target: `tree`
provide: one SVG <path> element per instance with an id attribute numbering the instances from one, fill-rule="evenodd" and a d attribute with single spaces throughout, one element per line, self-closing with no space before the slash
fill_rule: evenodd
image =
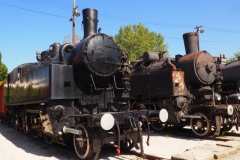
<path id="1" fill-rule="evenodd" d="M 70 43 L 72 43 L 72 38 L 69 34 L 68 36 L 64 36 L 63 44 Z M 82 38 L 80 36 L 76 35 L 75 36 L 75 42 L 78 43 Z"/>
<path id="2" fill-rule="evenodd" d="M 116 35 L 114 37 L 115 42 L 119 45 L 121 49 L 126 50 L 129 54 L 129 60 L 133 60 L 140 59 L 140 58 L 145 51 L 151 51 L 155 52 L 162 51 L 167 51 L 168 45 L 164 43 L 164 37 L 159 33 L 154 32 L 150 32 L 148 28 L 144 27 L 141 23 L 133 25 L 129 25 L 122 27 L 120 27 L 119 33 Z"/>
<path id="3" fill-rule="evenodd" d="M 240 50 L 238 53 L 237 51 L 234 55 L 234 57 L 230 57 L 227 61 L 227 63 L 232 62 L 239 60 L 240 60 Z"/>
<path id="4" fill-rule="evenodd" d="M 5 64 L 3 64 L 1 58 L 2 60 L 2 55 L 0 51 L 0 85 L 2 85 L 2 84 L 6 79 L 8 74 L 8 70 Z"/>

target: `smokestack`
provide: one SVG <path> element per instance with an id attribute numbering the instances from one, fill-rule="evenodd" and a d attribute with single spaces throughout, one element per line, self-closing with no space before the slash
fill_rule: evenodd
<path id="1" fill-rule="evenodd" d="M 95 33 L 97 33 L 97 29 L 98 17 L 98 11 L 94 9 L 90 8 L 87 8 L 82 11 L 83 18 L 82 25 L 83 23 L 84 33 L 84 37 L 82 38 L 85 38 Z"/>
<path id="2" fill-rule="evenodd" d="M 186 55 L 190 53 L 197 52 L 199 51 L 199 44 L 198 33 L 194 32 L 191 32 L 183 34 L 184 43 L 185 47 Z"/>

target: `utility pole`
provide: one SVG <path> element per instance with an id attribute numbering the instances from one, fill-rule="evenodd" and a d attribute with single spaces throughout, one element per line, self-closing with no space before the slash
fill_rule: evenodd
<path id="1" fill-rule="evenodd" d="M 200 42 L 199 41 L 200 41 L 199 37 L 199 33 L 204 33 L 204 30 L 201 29 L 202 26 L 198 26 L 198 24 L 195 29 L 196 29 L 197 36 L 198 38 L 198 51 L 200 51 Z"/>
<path id="2" fill-rule="evenodd" d="M 72 44 L 73 44 L 77 43 L 75 42 L 76 38 L 75 27 L 75 17 L 79 17 L 80 15 L 81 14 L 77 12 L 78 5 L 77 7 L 75 1 L 76 0 L 73 0 L 73 4 L 72 17 L 70 20 L 71 23 L 72 21 Z"/>

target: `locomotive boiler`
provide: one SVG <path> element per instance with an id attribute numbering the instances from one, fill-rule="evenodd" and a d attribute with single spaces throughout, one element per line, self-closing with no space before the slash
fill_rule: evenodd
<path id="1" fill-rule="evenodd" d="M 48 50 L 41 52 L 37 52 L 37 63 L 29 63 L 23 64 L 14 69 L 8 76 L 7 82 L 5 85 L 5 105 L 8 109 L 7 117 L 6 121 L 17 129 L 22 128 L 25 134 L 30 132 L 36 137 L 44 137 L 48 144 L 55 142 L 66 144 L 71 137 L 73 139 L 73 143 L 76 153 L 80 159 L 85 159 L 93 157 L 97 158 L 101 150 L 102 145 L 109 143 L 113 143 L 117 149 L 117 153 L 120 154 L 120 147 L 129 150 L 135 147 L 139 150 L 139 144 L 143 155 L 142 133 L 141 122 L 148 120 L 148 117 L 156 117 L 156 112 L 148 112 L 145 110 L 130 110 L 129 93 L 130 88 L 129 83 L 129 70 L 127 57 L 127 53 L 121 50 L 111 37 L 102 33 L 97 33 L 98 13 L 96 9 L 83 9 L 83 17 L 84 37 L 77 45 L 53 43 Z"/>
<path id="2" fill-rule="evenodd" d="M 221 99 L 220 90 L 221 92 L 221 75 L 219 67 L 212 56 L 206 51 L 199 51 L 199 42 L 198 33 L 192 32 L 183 35 L 186 52 L 186 55 L 177 55 L 173 58 L 167 57 L 166 52 L 147 52 L 143 53 L 143 60 L 134 65 L 132 69 L 130 82 L 131 88 L 130 96 L 133 98 L 132 108 L 137 108 L 155 110 L 160 110 L 160 120 L 149 121 L 154 130 L 161 130 L 167 126 L 167 124 L 171 124 L 182 127 L 188 125 L 190 125 L 193 132 L 199 136 L 205 136 L 209 134 L 214 127 L 217 132 L 221 129 L 221 124 L 217 123 L 220 116 L 227 117 L 233 115 L 233 109 L 232 105 L 222 104 L 220 103 Z"/>

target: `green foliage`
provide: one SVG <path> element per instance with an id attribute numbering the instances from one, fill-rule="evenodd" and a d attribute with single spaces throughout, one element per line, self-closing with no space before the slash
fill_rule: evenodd
<path id="1" fill-rule="evenodd" d="M 5 64 L 3 64 L 1 58 L 2 60 L 2 55 L 0 51 L 0 86 L 6 79 L 8 74 L 8 70 Z"/>
<path id="2" fill-rule="evenodd" d="M 119 32 L 114 38 L 115 42 L 119 45 L 122 50 L 126 50 L 129 54 L 129 60 L 135 60 L 140 59 L 140 58 L 145 51 L 151 51 L 155 52 L 162 51 L 167 51 L 168 45 L 164 43 L 164 37 L 160 34 L 155 32 L 151 32 L 145 27 L 140 23 L 138 24 L 133 25 L 129 25 L 122 27 L 121 26 Z"/>
<path id="3" fill-rule="evenodd" d="M 227 61 L 227 63 L 232 62 L 239 60 L 240 60 L 240 51 L 236 53 L 235 52 L 234 57 L 230 57 Z"/>

